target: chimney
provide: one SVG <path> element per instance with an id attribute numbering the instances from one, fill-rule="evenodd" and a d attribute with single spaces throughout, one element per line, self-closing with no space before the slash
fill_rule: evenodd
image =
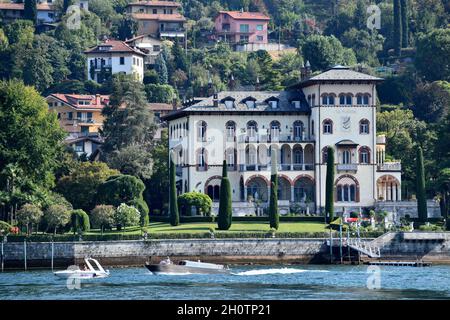
<path id="1" fill-rule="evenodd" d="M 100 94 L 96 94 L 95 99 L 95 104 L 97 105 L 101 105 L 101 96 Z"/>
<path id="2" fill-rule="evenodd" d="M 213 105 L 214 107 L 218 107 L 218 95 L 216 91 L 213 95 Z"/>
<path id="3" fill-rule="evenodd" d="M 233 91 L 235 89 L 236 85 L 235 80 L 233 74 L 231 74 L 228 85 L 229 90 Z"/>
<path id="4" fill-rule="evenodd" d="M 177 101 L 175 97 L 173 97 L 172 102 L 173 111 L 176 111 L 177 109 Z"/>

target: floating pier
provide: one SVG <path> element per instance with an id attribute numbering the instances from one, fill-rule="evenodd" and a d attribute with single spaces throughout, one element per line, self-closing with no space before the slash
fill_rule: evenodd
<path id="1" fill-rule="evenodd" d="M 427 267 L 432 265 L 432 263 L 430 262 L 416 261 L 367 261 L 369 262 L 365 262 L 369 265 L 388 266 L 401 266 L 420 267 Z"/>

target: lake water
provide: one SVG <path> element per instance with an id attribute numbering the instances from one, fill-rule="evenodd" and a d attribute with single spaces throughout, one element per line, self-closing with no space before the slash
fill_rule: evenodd
<path id="1" fill-rule="evenodd" d="M 143 267 L 139 268 L 116 268 L 110 269 L 111 274 L 109 278 L 84 281 L 79 285 L 71 283 L 67 285 L 66 280 L 56 278 L 50 270 L 9 272 L 0 273 L 0 300 L 17 299 L 129 299 L 137 300 L 142 299 L 156 300 L 161 299 L 245 299 L 363 299 L 450 299 L 450 266 L 436 266 L 420 268 L 408 267 L 382 267 L 378 268 L 364 266 L 294 265 L 284 266 L 231 266 L 232 275 L 153 275 Z"/>

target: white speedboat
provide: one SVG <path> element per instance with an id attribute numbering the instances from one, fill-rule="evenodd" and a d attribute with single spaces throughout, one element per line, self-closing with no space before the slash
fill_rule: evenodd
<path id="1" fill-rule="evenodd" d="M 227 266 L 197 261 L 181 260 L 178 264 L 174 264 L 168 256 L 167 259 L 163 260 L 158 264 L 152 264 L 146 263 L 146 268 L 154 274 L 187 274 L 191 273 L 200 274 L 227 274 L 231 272 L 229 270 Z"/>
<path id="2" fill-rule="evenodd" d="M 92 258 L 84 258 L 85 265 L 83 270 L 76 266 L 72 266 L 65 270 L 53 272 L 55 276 L 66 279 L 68 278 L 77 279 L 88 279 L 101 278 L 105 278 L 109 276 L 109 270 L 104 270 L 103 268 L 97 260 Z M 92 261 L 96 266 L 97 270 L 92 266 Z"/>

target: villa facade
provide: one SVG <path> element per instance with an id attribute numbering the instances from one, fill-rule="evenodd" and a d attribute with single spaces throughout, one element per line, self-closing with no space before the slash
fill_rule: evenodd
<path id="1" fill-rule="evenodd" d="M 385 162 L 385 138 L 376 134 L 376 85 L 383 79 L 353 71 L 343 66 L 337 66 L 312 78 L 308 76 L 309 70 L 304 70 L 304 80 L 285 91 L 278 92 L 258 91 L 239 91 L 221 92 L 173 112 L 163 118 L 168 121 L 169 135 L 169 145 L 177 165 L 177 188 L 180 193 L 195 191 L 206 193 L 216 202 L 219 198 L 222 161 L 227 160 L 229 178 L 231 183 L 233 207 L 238 208 L 233 214 L 246 214 L 254 210 L 248 207 L 257 204 L 262 207 L 266 206 L 269 198 L 271 166 L 270 161 L 272 152 L 276 149 L 279 184 L 278 196 L 281 208 L 288 208 L 295 204 L 307 211 L 321 213 L 325 205 L 325 191 L 327 148 L 332 147 L 335 151 L 335 210 L 360 210 L 365 207 L 374 207 L 378 201 L 396 202 L 401 200 L 401 162 Z"/>

